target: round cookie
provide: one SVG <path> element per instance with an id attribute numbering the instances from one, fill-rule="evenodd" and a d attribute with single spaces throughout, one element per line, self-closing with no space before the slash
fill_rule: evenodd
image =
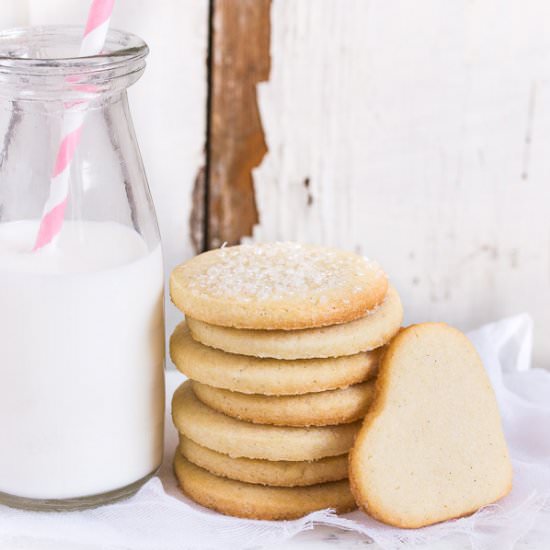
<path id="1" fill-rule="evenodd" d="M 383 300 L 387 289 L 387 278 L 378 265 L 357 254 L 329 248 L 286 242 L 236 246 L 217 249 L 199 255 L 174 269 L 170 279 L 170 292 L 173 303 L 188 316 L 211 324 L 237 328 L 294 330 L 349 322 L 363 316 Z"/>
<path id="2" fill-rule="evenodd" d="M 233 354 L 203 345 L 192 338 L 185 322 L 181 322 L 176 328 L 170 339 L 170 354 L 173 362 L 180 371 L 191 379 L 216 387 L 249 394 L 278 395 L 293 395 L 341 388 L 364 381 L 375 375 L 381 354 L 380 349 L 336 358 L 293 360 L 286 361 Z"/>
<path id="3" fill-rule="evenodd" d="M 347 480 L 319 484 L 306 487 L 271 487 L 237 481 L 216 476 L 188 461 L 177 451 L 174 462 L 174 470 L 180 486 L 184 493 L 200 504 L 224 514 L 246 518 L 266 520 L 281 520 L 298 518 L 316 510 L 332 508 L 338 513 L 345 513 L 356 508 Z"/>
<path id="4" fill-rule="evenodd" d="M 175 425 L 179 432 L 200 445 L 232 457 L 242 457 L 280 461 L 304 461 L 339 455 L 347 453 L 353 444 L 354 438 L 362 422 L 338 425 L 308 428 L 298 427 L 285 427 L 255 424 L 241 421 L 218 412 L 205 405 L 196 398 L 192 390 L 191 381 L 186 381 L 175 391 L 172 402 L 172 417 Z"/>
<path id="5" fill-rule="evenodd" d="M 340 389 L 290 396 L 279 396 L 249 395 L 217 388 L 193 381 L 193 390 L 197 398 L 210 407 L 222 413 L 248 422 L 286 426 L 322 426 L 340 424 L 353 422 L 364 417 L 374 396 L 374 382 L 370 381 Z"/>
<path id="6" fill-rule="evenodd" d="M 348 470 L 348 454 L 325 458 L 314 461 L 276 461 L 242 458 L 233 458 L 201 446 L 180 434 L 179 452 L 189 461 L 215 475 L 249 483 L 283 487 L 305 486 L 346 479 Z"/>
<path id="7" fill-rule="evenodd" d="M 403 317 L 403 310 L 397 290 L 390 286 L 385 299 L 381 305 L 369 314 L 355 321 L 348 323 L 321 328 L 290 331 L 276 330 L 243 330 L 213 325 L 188 317 L 187 324 L 193 338 L 205 345 L 226 351 L 230 353 L 289 360 L 298 359 L 337 357 L 351 355 L 377 348 L 387 343 L 399 330 Z"/>

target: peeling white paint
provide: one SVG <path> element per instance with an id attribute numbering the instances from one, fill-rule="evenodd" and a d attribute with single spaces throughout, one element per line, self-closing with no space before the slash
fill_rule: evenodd
<path id="1" fill-rule="evenodd" d="M 256 240 L 293 239 L 330 244 L 362 251 L 382 263 L 403 295 L 407 322 L 442 319 L 463 328 L 522 311 L 531 312 L 536 322 L 536 365 L 550 367 L 550 182 L 550 33 L 546 30 L 550 15 L 550 4 L 542 0 L 527 2 L 486 0 L 446 2 L 436 0 L 368 2 L 364 0 L 337 0 L 278 0 L 272 4 L 272 69 L 270 81 L 259 85 L 259 103 L 269 151 L 254 175 L 260 222 L 253 232 Z"/>

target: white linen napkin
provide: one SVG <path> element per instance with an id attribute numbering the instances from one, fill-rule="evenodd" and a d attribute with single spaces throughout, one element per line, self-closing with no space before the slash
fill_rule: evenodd
<path id="1" fill-rule="evenodd" d="M 381 524 L 358 511 L 340 517 L 327 510 L 312 513 L 299 520 L 279 522 L 246 520 L 223 516 L 195 504 L 179 492 L 170 465 L 178 438 L 167 410 L 165 460 L 158 476 L 149 481 L 135 496 L 125 501 L 86 511 L 49 513 L 20 511 L 0 505 L 0 543 L 6 544 L 21 536 L 42 541 L 95 545 L 102 549 L 164 550 L 246 548 L 281 542 L 304 530 L 321 524 L 355 531 L 373 539 L 385 550 L 400 550 L 414 543 L 430 544 L 449 535 L 466 534 L 473 548 L 484 550 L 511 550 L 516 542 L 534 527 L 538 529 L 539 540 L 547 542 L 550 548 L 550 372 L 531 368 L 532 323 L 528 315 L 519 315 L 485 326 L 469 334 L 482 357 L 496 392 L 514 468 L 513 491 L 497 504 L 486 507 L 471 516 L 416 530 L 401 530 Z M 173 391 L 184 379 L 177 372 L 167 372 L 168 408 Z"/>

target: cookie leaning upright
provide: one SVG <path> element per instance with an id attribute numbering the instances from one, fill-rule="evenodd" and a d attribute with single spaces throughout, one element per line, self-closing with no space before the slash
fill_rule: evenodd
<path id="1" fill-rule="evenodd" d="M 511 489 L 512 471 L 495 396 L 491 384 L 476 350 L 463 333 L 443 323 L 425 323 L 404 329 L 393 339 L 383 358 L 377 383 L 377 393 L 350 454 L 350 483 L 357 502 L 367 513 L 383 522 L 403 528 L 415 528 L 466 515 L 505 496 Z"/>
<path id="2" fill-rule="evenodd" d="M 329 248 L 287 243 L 268 243 L 259 245 L 243 245 L 213 250 L 198 256 L 174 269 L 170 279 L 170 294 L 175 305 L 190 317 L 213 325 L 247 329 L 271 329 L 293 330 L 345 323 L 358 319 L 380 304 L 386 295 L 388 283 L 385 275 L 378 265 L 356 254 Z"/>

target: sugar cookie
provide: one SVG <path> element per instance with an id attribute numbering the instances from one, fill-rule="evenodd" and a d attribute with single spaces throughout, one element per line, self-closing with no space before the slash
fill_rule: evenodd
<path id="1" fill-rule="evenodd" d="M 341 389 L 290 396 L 278 396 L 250 395 L 217 388 L 193 381 L 193 390 L 197 398 L 208 406 L 222 413 L 248 422 L 286 426 L 325 426 L 353 422 L 364 417 L 372 400 L 374 392 L 374 382 L 366 382 Z"/>
<path id="2" fill-rule="evenodd" d="M 242 458 L 233 458 L 199 445 L 184 436 L 180 435 L 179 452 L 189 461 L 215 475 L 250 483 L 274 486 L 304 486 L 333 481 L 338 481 L 347 478 L 348 464 L 348 458 L 347 454 L 310 461 L 276 461 Z"/>
<path id="3" fill-rule="evenodd" d="M 246 518 L 272 520 L 294 519 L 316 510 L 327 508 L 332 508 L 341 513 L 353 510 L 356 506 L 347 480 L 319 484 L 306 487 L 271 487 L 237 481 L 216 476 L 186 460 L 177 451 L 174 463 L 175 474 L 183 491 L 191 498 L 200 504 L 224 514 Z"/>
<path id="4" fill-rule="evenodd" d="M 213 250 L 199 255 L 174 269 L 170 279 L 170 294 L 175 305 L 188 316 L 210 324 L 239 328 L 290 330 L 323 326 L 349 322 L 361 317 L 383 300 L 387 289 L 387 278 L 378 265 L 354 253 L 329 248 L 285 242 L 235 246 Z"/>
<path id="5" fill-rule="evenodd" d="M 380 349 L 336 358 L 293 360 L 283 361 L 275 359 L 247 356 L 228 353 L 203 345 L 192 338 L 186 325 L 183 321 L 175 330 L 170 340 L 170 354 L 173 362 L 180 371 L 191 379 L 217 387 L 249 394 L 278 395 L 293 395 L 341 388 L 364 381 L 374 376 L 379 362 Z"/>
<path id="6" fill-rule="evenodd" d="M 194 339 L 206 345 L 232 353 L 262 357 L 270 357 L 280 359 L 320 358 L 345 356 L 375 349 L 387 343 L 398 331 L 402 323 L 403 311 L 400 299 L 396 290 L 390 286 L 384 301 L 378 308 L 366 316 L 353 322 L 321 328 L 289 331 L 277 330 L 243 330 L 213 325 L 188 317 L 187 324 Z"/>
<path id="7" fill-rule="evenodd" d="M 377 383 L 377 393 L 350 455 L 350 482 L 358 504 L 369 514 L 383 522 L 403 528 L 415 528 L 466 515 L 503 497 L 511 489 L 512 471 L 493 389 L 475 348 L 461 332 L 442 323 L 426 323 L 406 328 L 393 340 L 383 358 Z"/>
<path id="8" fill-rule="evenodd" d="M 218 412 L 200 402 L 195 396 L 192 390 L 191 381 L 186 381 L 174 393 L 172 404 L 172 415 L 174 423 L 179 432 L 200 445 L 232 457 L 243 457 L 272 460 L 295 461 L 313 460 L 347 453 L 351 447 L 355 436 L 361 424 L 357 422 L 335 426 L 328 426 L 307 428 L 297 427 L 285 427 L 255 424 L 241 421 Z"/>

